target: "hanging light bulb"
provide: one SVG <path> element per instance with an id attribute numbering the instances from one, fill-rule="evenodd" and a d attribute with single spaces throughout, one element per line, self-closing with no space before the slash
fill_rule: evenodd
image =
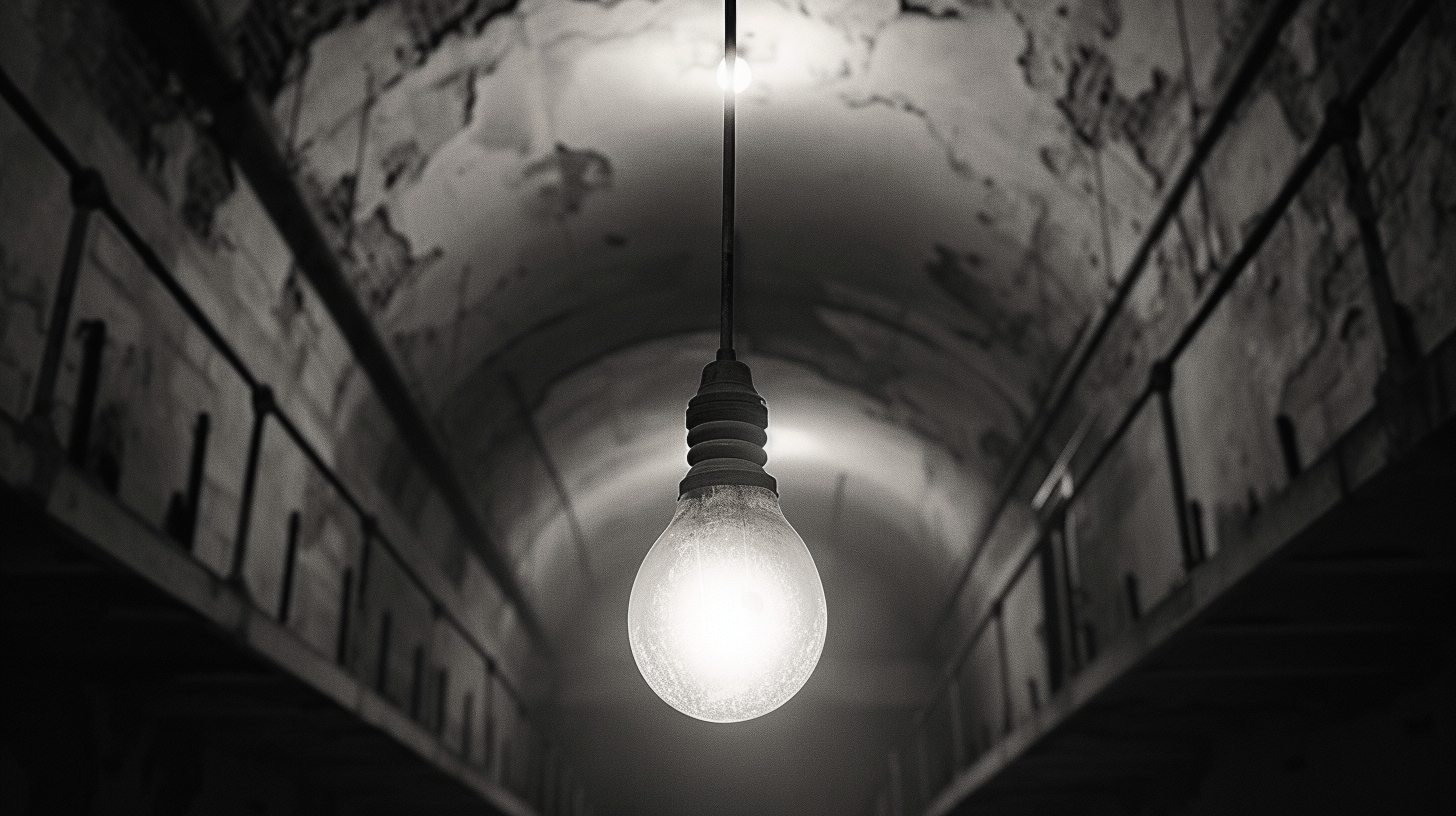
<path id="1" fill-rule="evenodd" d="M 679 711 L 702 720 L 722 723 L 744 721 L 769 713 L 793 697 L 810 677 L 822 653 L 827 627 L 827 610 L 820 577 L 806 546 L 781 513 L 776 480 L 765 471 L 768 415 L 766 403 L 753 387 L 749 366 L 735 359 L 732 334 L 735 148 L 734 94 L 748 85 L 747 64 L 736 56 L 736 9 L 732 0 L 725 5 L 725 61 L 735 65 L 734 91 L 729 90 L 726 67 L 719 70 L 724 109 L 723 197 L 720 338 L 717 360 L 704 368 L 699 391 L 686 410 L 689 472 L 680 484 L 676 514 L 644 559 L 632 588 L 628 613 L 630 647 L 640 671 L 652 690 Z"/>
<path id="2" fill-rule="evenodd" d="M 629 607 L 629 636 L 634 659 L 651 689 L 682 713 L 711 722 L 735 722 L 755 718 L 778 708 L 797 693 L 811 675 L 822 652 L 827 626 L 827 610 L 820 577 L 807 547 L 782 514 L 773 477 L 764 472 L 767 408 L 752 386 L 749 368 L 741 362 L 720 359 L 704 369 L 702 386 L 687 410 L 690 472 L 681 484 L 676 515 L 644 559 L 633 587 Z"/>
<path id="3" fill-rule="evenodd" d="M 733 76 L 734 93 L 740 93 L 748 87 L 752 80 L 752 72 L 748 63 L 741 57 L 735 57 Z M 727 62 L 726 58 L 721 60 L 717 70 L 717 81 L 720 88 L 726 90 L 729 84 Z"/>

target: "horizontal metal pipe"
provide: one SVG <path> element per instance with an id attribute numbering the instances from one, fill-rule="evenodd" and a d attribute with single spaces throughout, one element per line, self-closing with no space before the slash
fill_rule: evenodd
<path id="1" fill-rule="evenodd" d="M 201 308 L 180 283 L 146 240 L 139 234 L 126 216 L 108 199 L 100 209 L 131 249 L 184 312 L 189 320 L 196 326 L 250 390 L 256 390 L 260 383 L 237 352 Z"/>
<path id="2" fill-rule="evenodd" d="M 194 0 L 146 1 L 118 0 L 134 29 L 156 53 L 165 57 L 189 94 L 212 113 L 212 135 L 237 165 L 348 344 L 405 444 L 439 493 L 461 533 L 516 612 L 523 628 L 544 654 L 550 652 L 546 635 L 504 552 L 494 543 L 443 445 L 415 401 L 414 396 L 374 324 L 357 299 L 334 250 L 303 197 L 267 115 L 239 77 L 217 36 Z"/>
<path id="3" fill-rule="evenodd" d="M 1198 178 L 1203 167 L 1278 44 L 1281 32 L 1300 4 L 1300 0 L 1282 0 L 1268 15 L 1211 117 L 1207 128 L 1196 142 L 1193 151 L 1173 185 L 1130 262 L 1111 300 L 1104 309 L 1066 377 L 1030 429 L 1025 443 L 1021 446 L 969 559 L 960 572 L 954 589 L 932 628 L 937 631 L 948 620 L 997 523 L 1014 496 L 1018 485 L 1062 412 L 1069 404 L 1074 391 L 1141 276 L 1167 228 L 1181 207 L 1184 198 Z"/>
<path id="4" fill-rule="evenodd" d="M 246 386 L 255 391 L 261 384 L 236 350 L 177 279 L 166 264 L 114 203 L 107 198 L 99 209 L 152 276 L 157 280 Z M 0 67 L 0 97 L 6 101 L 56 161 L 71 172 L 82 173 L 84 168 L 16 86 L 8 74 Z M 315 468 L 361 518 L 368 515 L 362 504 L 327 463 L 285 412 L 275 406 L 268 412 Z M 376 535 L 385 550 L 417 588 L 433 602 L 437 600 L 417 573 L 404 560 L 396 547 L 382 535 Z M 451 624 L 483 661 L 494 663 L 490 653 L 453 613 L 446 613 Z M 518 701 L 523 700 L 514 685 L 502 675 L 498 675 L 504 689 Z"/>
<path id="5" fill-rule="evenodd" d="M 60 164 L 67 174 L 73 177 L 83 169 L 81 164 L 74 155 L 15 84 L 9 75 L 0 68 L 0 95 L 54 159 Z"/>
<path id="6" fill-rule="evenodd" d="M 1195 313 L 1163 358 L 1170 365 L 1176 362 L 1247 266 L 1251 263 L 1300 190 L 1338 137 L 1339 122 L 1332 116 L 1327 115 L 1315 139 L 1292 170 L 1275 198 L 1265 210 L 1254 230 L 1249 233 L 1239 251 L 1224 270 L 1213 288 L 1208 291 Z M 1358 106 L 1387 68 L 1430 6 L 1433 0 L 1413 0 L 1388 34 L 1350 90 L 1331 106 L 1332 111 L 1340 106 Z M 1011 575 L 992 597 L 996 599 L 972 630 L 972 634 L 950 663 L 946 678 L 953 678 L 990 623 L 995 620 L 1005 599 L 1035 554 L 1037 536 L 1019 559 Z M 1098 472 L 1112 450 L 1121 440 L 1154 391 L 1151 380 L 1140 392 L 1075 484 L 1066 501 L 1071 502 L 1081 495 L 1092 476 Z M 944 692 L 938 687 L 931 704 Z"/>

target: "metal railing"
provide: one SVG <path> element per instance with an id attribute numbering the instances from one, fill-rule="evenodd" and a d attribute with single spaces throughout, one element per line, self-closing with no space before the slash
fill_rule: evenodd
<path id="1" fill-rule="evenodd" d="M 589 813 L 585 793 L 555 747 L 529 721 L 526 703 L 489 649 L 405 558 L 367 506 L 344 481 L 193 296 L 112 199 L 98 170 L 83 165 L 4 71 L 0 69 L 0 96 L 69 179 L 73 210 L 26 421 L 63 450 L 68 460 L 232 585 L 247 600 L 428 729 L 450 751 L 544 814 Z M 154 281 L 185 319 L 166 324 L 180 334 L 196 330 L 232 380 L 192 400 L 214 399 L 213 410 L 198 413 L 190 429 L 190 451 L 184 468 L 165 461 L 170 451 L 183 449 L 187 430 L 145 428 L 155 446 L 140 452 L 155 469 L 185 470 L 186 476 L 158 518 L 155 503 L 128 500 L 146 487 L 144 478 L 129 479 L 116 449 L 118 431 L 95 413 L 106 384 L 108 325 L 104 316 L 77 316 L 77 294 L 87 286 L 118 286 L 112 275 L 84 275 L 96 215 L 148 273 L 125 282 L 128 287 Z M 249 404 L 235 509 L 221 490 L 206 492 L 219 437 L 226 436 L 229 391 Z M 264 564 L 253 545 L 264 535 L 281 538 L 281 564 Z M 210 562 L 203 550 L 203 529 L 224 529 L 216 538 L 226 551 Z M 68 405 L 57 396 L 62 379 L 75 375 L 75 396 Z M 180 342 L 174 342 L 172 366 L 197 365 Z M 164 321 L 154 301 L 138 311 L 141 321 Z M 68 442 L 62 446 L 55 427 L 69 422 Z M 259 596 L 276 588 L 276 603 L 267 606 Z M 114 299 L 103 295 L 94 299 L 98 312 Z M 146 410 L 161 414 L 163 406 L 147 405 Z M 165 364 L 148 358 L 149 369 Z M 302 495 L 282 495 L 295 486 Z"/>
<path id="2" fill-rule="evenodd" d="M 955 620 L 976 567 L 989 562 L 992 551 L 1005 555 L 991 577 L 994 589 L 977 605 L 930 702 L 915 714 L 910 744 L 890 750 L 886 782 L 877 789 L 870 810 L 884 816 L 898 816 L 927 810 L 941 791 L 1097 657 L 1099 636 L 1088 618 L 1134 624 L 1158 601 L 1139 580 L 1137 568 L 1091 576 L 1078 554 L 1096 546 L 1103 561 L 1114 551 L 1129 559 L 1176 539 L 1181 567 L 1162 589 L 1169 592 L 1209 555 L 1205 509 L 1191 495 L 1177 427 L 1175 370 L 1333 147 L 1340 150 L 1348 210 L 1357 225 L 1368 294 L 1377 318 L 1384 365 L 1373 392 L 1390 440 L 1398 448 L 1418 436 L 1422 420 L 1412 395 L 1421 353 L 1395 299 L 1359 144 L 1360 107 L 1432 5 L 1430 0 L 1411 0 L 1355 79 L 1328 107 L 1322 122 L 1273 196 L 1160 356 L 1149 364 L 1147 381 L 1097 445 L 1081 447 L 1099 418 L 1095 410 L 1059 426 L 1081 382 L 1198 176 L 1259 77 L 1299 1 L 1273 6 L 1139 247 L 1106 310 L 1036 418 L 936 626 L 943 631 Z M 1292 421 L 1282 414 L 1271 421 L 1288 479 L 1298 476 L 1303 464 Z M 1036 483 L 1025 480 L 1055 431 L 1066 445 Z M 1109 472 L 1140 476 L 1155 484 L 1140 492 L 1117 478 L 1097 479 Z M 1149 515 L 1141 501 L 1163 490 L 1166 510 Z M 1028 513 L 1022 505 L 1016 497 L 1035 493 Z M 1097 490 L 1115 492 L 1098 504 Z M 1257 512 L 1257 498 L 1251 495 L 1249 512 Z M 1118 507 L 1118 513 L 1099 512 L 1098 507 Z"/>

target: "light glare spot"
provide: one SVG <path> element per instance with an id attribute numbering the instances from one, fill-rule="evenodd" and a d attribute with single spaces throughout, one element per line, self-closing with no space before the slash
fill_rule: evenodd
<path id="1" fill-rule="evenodd" d="M 752 79 L 752 72 L 747 62 L 740 56 L 735 58 L 734 77 L 734 87 L 735 93 L 740 93 L 748 87 Z M 728 86 L 728 73 L 726 63 L 726 57 L 720 61 L 717 72 L 717 80 L 720 88 L 725 90 Z"/>

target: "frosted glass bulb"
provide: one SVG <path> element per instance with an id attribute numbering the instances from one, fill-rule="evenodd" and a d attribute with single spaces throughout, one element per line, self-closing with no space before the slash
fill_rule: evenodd
<path id="1" fill-rule="evenodd" d="M 752 719 L 771 712 L 793 697 L 812 674 L 824 646 L 828 615 L 821 581 L 809 550 L 783 516 L 776 493 L 760 486 L 722 485 L 690 490 L 679 499 L 675 516 L 644 559 L 633 586 L 629 606 L 629 636 L 633 656 L 646 682 L 663 700 L 685 714 L 710 722 L 727 723 Z"/>
<path id="2" fill-rule="evenodd" d="M 741 57 L 735 57 L 733 82 L 735 93 L 740 93 L 748 87 L 752 79 L 752 72 L 747 62 Z M 720 88 L 726 90 L 728 85 L 728 72 L 725 58 L 721 60 L 717 70 L 717 81 Z"/>

